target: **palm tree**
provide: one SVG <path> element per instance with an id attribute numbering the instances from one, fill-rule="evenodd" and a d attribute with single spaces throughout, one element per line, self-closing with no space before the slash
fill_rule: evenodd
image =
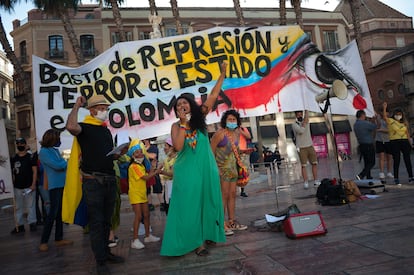
<path id="1" fill-rule="evenodd" d="M 263 161 L 263 143 L 260 128 L 260 120 L 258 116 L 256 116 L 255 119 L 256 126 L 257 132 L 256 134 L 257 138 L 258 148 L 258 152 L 260 157 L 259 161 Z M 238 0 L 233 0 L 234 4 L 234 7 L 236 14 L 239 26 L 244 27 L 245 25 L 245 21 L 242 9 L 240 5 L 240 1 Z"/>
<path id="2" fill-rule="evenodd" d="M 244 27 L 245 25 L 245 21 L 242 9 L 240 5 L 240 1 L 238 0 L 233 0 L 234 4 L 234 6 L 235 10 L 239 25 L 240 26 Z"/>
<path id="3" fill-rule="evenodd" d="M 365 69 L 365 65 L 362 48 L 361 42 L 362 43 L 361 31 L 360 16 L 360 4 L 361 6 L 360 0 L 348 0 L 348 1 L 350 5 L 352 19 L 354 31 L 355 38 L 357 43 L 358 50 L 360 55 L 362 64 Z"/>
<path id="4" fill-rule="evenodd" d="M 178 7 L 177 0 L 170 0 L 171 6 L 172 11 L 175 22 L 177 33 L 179 35 L 183 34 L 183 32 L 180 20 L 179 12 Z"/>
<path id="5" fill-rule="evenodd" d="M 150 12 L 150 14 L 156 14 L 156 15 L 158 14 L 156 5 L 155 0 L 149 0 Z"/>
<path id="6" fill-rule="evenodd" d="M 280 25 L 287 25 L 286 8 L 286 0 L 279 0 L 279 9 L 280 21 Z"/>
<path id="7" fill-rule="evenodd" d="M 85 63 L 85 60 L 76 34 L 70 19 L 69 13 L 70 9 L 76 12 L 80 0 L 33 0 L 36 7 L 43 10 L 43 12 L 49 15 L 57 16 L 61 19 L 70 42 L 72 46 L 73 51 L 75 54 L 78 64 L 81 65 Z"/>
<path id="8" fill-rule="evenodd" d="M 23 85 L 22 89 L 23 94 L 30 94 L 31 92 L 30 79 L 29 74 L 25 72 L 20 61 L 17 57 L 10 44 L 8 40 L 6 32 L 3 25 L 1 15 L 0 16 L 0 41 L 8 59 L 9 59 L 13 66 L 14 70 L 16 76 L 20 77 L 22 85 Z M 16 0 L 0 0 L 0 8 L 1 8 L 8 12 L 13 10 L 14 5 L 20 1 Z"/>
<path id="9" fill-rule="evenodd" d="M 117 29 L 119 33 L 119 42 L 123 42 L 127 41 L 127 39 L 125 31 L 123 26 L 123 22 L 119 6 L 123 4 L 124 0 L 104 0 L 105 4 L 105 5 L 113 7 L 112 8 L 112 10 L 115 23 L 117 27 Z M 99 3 L 102 4 L 102 0 L 99 0 Z"/>
<path id="10" fill-rule="evenodd" d="M 293 6 L 296 18 L 296 22 L 300 27 L 303 31 L 303 20 L 301 6 L 301 0 L 290 0 L 292 6 Z"/>

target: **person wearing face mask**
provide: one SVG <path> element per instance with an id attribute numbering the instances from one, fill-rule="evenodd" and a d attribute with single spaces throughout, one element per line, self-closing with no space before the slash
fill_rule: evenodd
<path id="1" fill-rule="evenodd" d="M 179 120 L 171 125 L 171 137 L 174 149 L 178 152 L 174 166 L 172 191 L 167 222 L 165 228 L 160 255 L 165 256 L 180 256 L 193 251 L 199 256 L 208 255 L 207 245 L 211 242 L 225 242 L 224 224 L 224 216 L 217 164 L 211 150 L 207 129 L 206 117 L 215 104 L 225 78 L 227 63 L 223 62 L 220 66 L 220 74 L 212 90 L 202 105 L 198 105 L 193 95 L 183 94 L 178 97 L 174 106 L 174 110 Z"/>
<path id="2" fill-rule="evenodd" d="M 235 145 L 239 154 L 239 141 L 241 132 L 246 133 L 240 129 L 241 124 L 240 115 L 236 110 L 228 110 L 222 115 L 220 123 L 221 128 L 214 134 L 211 140 L 211 147 L 219 169 L 221 187 L 224 212 L 228 219 L 224 223 L 224 229 L 227 236 L 233 235 L 235 231 L 246 230 L 248 227 L 237 222 L 235 218 L 235 202 L 238 176 L 237 163 L 237 157 L 233 149 Z M 251 138 L 249 132 L 247 138 Z"/>
<path id="3" fill-rule="evenodd" d="M 406 167 L 409 178 L 408 181 L 409 184 L 413 184 L 414 180 L 411 160 L 410 155 L 411 149 L 413 145 L 411 140 L 409 138 L 408 123 L 406 120 L 402 109 L 398 108 L 395 109 L 391 117 L 387 117 L 387 102 L 383 102 L 383 116 L 386 120 L 388 128 L 389 134 L 390 143 L 391 151 L 393 159 L 394 183 L 397 185 L 402 185 L 399 178 L 399 174 L 400 156 L 402 152 L 404 162 Z"/>
<path id="4" fill-rule="evenodd" d="M 304 180 L 304 188 L 307 189 L 309 188 L 308 178 L 307 171 L 307 166 L 308 160 L 312 167 L 312 171 L 314 182 L 314 186 L 318 186 L 320 183 L 317 176 L 318 173 L 317 168 L 317 157 L 316 152 L 313 146 L 313 143 L 310 131 L 310 127 L 308 111 L 305 111 L 305 116 L 303 116 L 303 111 L 295 111 L 296 121 L 292 125 L 292 129 L 294 133 L 296 140 L 296 145 L 299 149 L 299 159 L 300 157 L 302 175 Z"/>
<path id="5" fill-rule="evenodd" d="M 25 232 L 24 221 L 24 210 L 28 209 L 27 222 L 30 227 L 30 231 L 36 231 L 36 224 L 37 220 L 36 215 L 36 207 L 35 203 L 36 193 L 37 165 L 37 158 L 28 152 L 28 147 L 25 138 L 18 138 L 16 141 L 16 146 L 18 151 L 14 157 L 11 160 L 12 175 L 14 191 L 14 197 L 15 215 L 16 227 L 11 232 L 11 234 L 19 234 Z"/>
<path id="6" fill-rule="evenodd" d="M 128 168 L 128 175 L 129 189 L 128 193 L 130 202 L 132 206 L 135 215 L 133 225 L 133 239 L 131 243 L 131 248 L 136 249 L 141 249 L 146 246 L 138 239 L 138 231 L 142 216 L 143 216 L 145 231 L 144 243 L 157 242 L 161 238 L 151 235 L 150 230 L 149 206 L 148 202 L 146 181 L 161 173 L 161 169 L 156 167 L 157 163 L 155 159 L 150 163 L 148 162 L 148 158 L 145 157 L 145 145 L 137 139 L 131 141 L 127 154 L 131 158 L 131 162 Z M 149 167 L 149 169 L 146 168 L 146 163 Z"/>
<path id="7" fill-rule="evenodd" d="M 108 114 L 109 103 L 104 95 L 94 95 L 86 101 L 85 97 L 81 96 L 77 98 L 72 110 L 69 114 L 67 119 L 66 128 L 74 137 L 70 157 L 68 163 L 66 182 L 64 190 L 62 213 L 62 218 L 64 222 L 71 223 L 75 223 L 75 214 L 83 195 L 83 200 L 87 207 L 87 213 L 91 246 L 95 257 L 97 273 L 109 273 L 110 271 L 105 263 L 123 263 L 124 259 L 111 253 L 108 246 L 111 223 L 111 218 L 114 212 L 117 189 L 117 181 L 114 168 L 114 155 L 107 155 L 113 149 L 114 145 L 111 133 L 105 124 Z M 89 111 L 89 115 L 86 115 L 83 122 L 78 122 L 78 111 L 87 103 L 86 107 Z M 80 225 L 87 225 L 84 221 Z"/>
<path id="8" fill-rule="evenodd" d="M 47 190 L 49 191 L 50 205 L 49 215 L 47 217 L 43 229 L 39 250 L 42 252 L 48 251 L 48 241 L 50 237 L 53 225 L 55 223 L 55 246 L 61 246 L 73 244 L 73 241 L 63 239 L 62 205 L 63 190 L 65 182 L 67 163 L 60 154 L 58 148 L 61 144 L 60 137 L 60 132 L 54 129 L 49 129 L 44 134 L 40 143 L 41 144 L 41 148 L 39 152 L 39 159 L 44 169 L 45 174 L 47 178 Z"/>

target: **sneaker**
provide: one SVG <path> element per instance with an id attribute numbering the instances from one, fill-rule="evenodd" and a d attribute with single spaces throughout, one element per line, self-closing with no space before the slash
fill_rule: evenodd
<path id="1" fill-rule="evenodd" d="M 408 183 L 410 184 L 414 184 L 414 177 L 410 177 L 412 178 L 409 178 Z"/>
<path id="2" fill-rule="evenodd" d="M 61 246 L 72 245 L 73 243 L 73 241 L 71 240 L 57 240 L 59 241 L 55 241 L 55 245 L 59 247 Z"/>
<path id="3" fill-rule="evenodd" d="M 229 224 L 229 228 L 234 231 L 239 231 L 246 230 L 248 228 L 247 225 L 243 225 L 238 223 L 238 222 L 235 221 Z"/>
<path id="4" fill-rule="evenodd" d="M 387 175 L 388 178 L 394 178 L 394 175 L 390 172 L 388 172 Z"/>
<path id="5" fill-rule="evenodd" d="M 149 236 L 144 238 L 144 243 L 157 242 L 161 239 L 160 238 L 152 235 L 150 234 Z"/>
<path id="6" fill-rule="evenodd" d="M 321 184 L 320 180 L 315 180 L 314 183 L 314 187 L 319 187 L 320 183 Z"/>
<path id="7" fill-rule="evenodd" d="M 381 179 L 385 179 L 385 174 L 382 172 L 379 173 L 379 178 Z"/>
<path id="8" fill-rule="evenodd" d="M 20 226 L 14 228 L 10 233 L 13 234 L 17 234 L 24 233 L 25 231 L 24 225 L 20 225 Z"/>
<path id="9" fill-rule="evenodd" d="M 230 229 L 225 229 L 225 235 L 228 236 L 234 235 L 234 231 L 233 231 Z"/>
<path id="10" fill-rule="evenodd" d="M 361 180 L 361 178 L 359 174 L 357 174 L 356 177 L 357 180 Z"/>
<path id="11" fill-rule="evenodd" d="M 36 223 L 33 223 L 29 225 L 30 229 L 31 232 L 35 232 L 37 229 Z"/>
<path id="12" fill-rule="evenodd" d="M 394 180 L 394 184 L 400 186 L 401 186 L 401 184 L 398 178 L 395 178 Z"/>
<path id="13" fill-rule="evenodd" d="M 240 196 L 243 197 L 248 197 L 248 196 L 245 192 L 241 192 Z"/>
<path id="14" fill-rule="evenodd" d="M 136 249 L 142 249 L 146 246 L 145 245 L 141 243 L 139 239 L 135 239 L 135 240 L 131 242 L 131 248 Z"/>
<path id="15" fill-rule="evenodd" d="M 45 243 L 43 243 L 39 245 L 39 251 L 42 252 L 47 252 L 48 250 L 48 245 Z"/>
<path id="16" fill-rule="evenodd" d="M 109 240 L 108 243 L 108 247 L 111 248 L 116 247 L 117 246 L 117 242 L 114 238 L 114 240 Z"/>
<path id="17" fill-rule="evenodd" d="M 304 184 L 304 189 L 308 189 L 309 187 L 308 181 L 305 181 Z"/>

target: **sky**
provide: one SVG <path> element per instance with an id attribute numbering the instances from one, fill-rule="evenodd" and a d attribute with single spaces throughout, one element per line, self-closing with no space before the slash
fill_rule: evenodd
<path id="1" fill-rule="evenodd" d="M 26 1 L 22 0 L 21 3 L 16 6 L 14 12 L 8 13 L 4 9 L 0 9 L 0 13 L 2 21 L 8 35 L 12 30 L 12 22 L 16 19 L 22 20 L 27 18 L 27 11 L 31 10 L 34 6 L 30 0 L 26 4 Z M 184 7 L 233 7 L 233 1 L 213 0 L 205 1 L 207 0 L 177 0 L 178 5 Z M 414 6 L 411 0 L 379 0 L 382 2 L 408 16 L 414 17 Z M 340 0 L 302 0 L 302 7 L 318 9 L 331 11 L 334 10 Z M 275 0 L 240 0 L 241 7 L 277 7 L 279 1 Z M 126 6 L 131 6 L 129 7 L 137 6 L 137 2 L 143 4 L 139 7 L 148 7 L 148 1 L 124 0 Z M 170 7 L 170 0 L 156 0 L 156 5 L 159 7 Z M 97 1 L 83 0 L 84 4 L 94 3 Z M 10 44 L 13 46 L 11 35 L 9 35 Z M 289 0 L 286 5 L 289 7 Z"/>

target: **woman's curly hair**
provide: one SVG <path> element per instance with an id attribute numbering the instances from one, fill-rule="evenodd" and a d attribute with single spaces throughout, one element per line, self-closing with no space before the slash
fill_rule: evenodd
<path id="1" fill-rule="evenodd" d="M 223 114 L 221 118 L 220 125 L 224 130 L 226 127 L 226 121 L 229 115 L 233 115 L 236 118 L 238 127 L 242 126 L 241 125 L 241 120 L 239 112 L 235 111 L 237 110 L 230 109 L 223 113 Z"/>
<path id="2" fill-rule="evenodd" d="M 196 102 L 194 98 L 194 95 L 188 93 L 184 93 L 177 98 L 175 103 L 174 106 L 174 110 L 177 116 L 177 104 L 178 100 L 183 99 L 184 99 L 188 102 L 190 106 L 191 116 L 189 123 L 191 130 L 195 130 L 197 129 L 203 132 L 206 132 L 207 128 L 206 120 L 205 116 L 202 111 L 202 106 L 199 106 Z"/>

